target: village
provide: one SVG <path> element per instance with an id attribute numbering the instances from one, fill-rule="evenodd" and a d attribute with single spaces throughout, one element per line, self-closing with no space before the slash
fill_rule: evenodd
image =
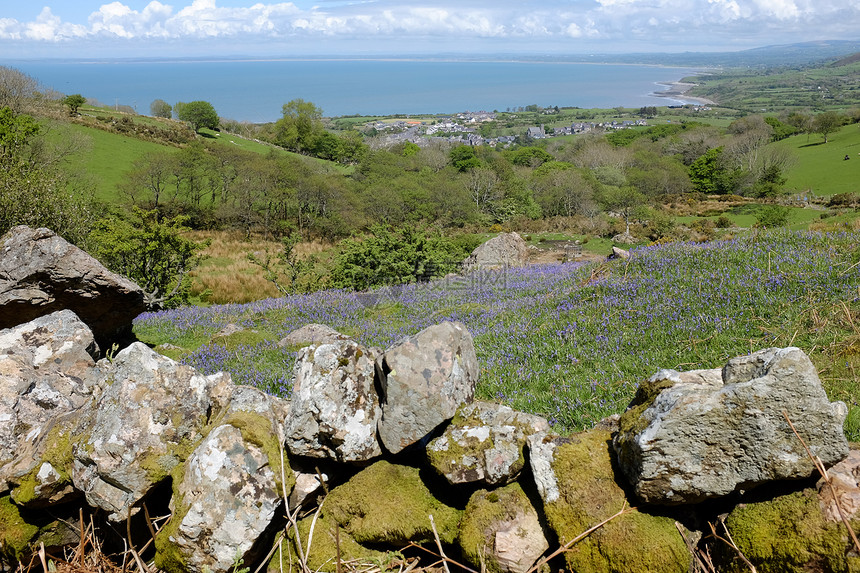
<path id="1" fill-rule="evenodd" d="M 422 146 L 441 141 L 462 145 L 478 146 L 507 147 L 523 140 L 537 140 L 589 132 L 595 130 L 617 130 L 649 125 L 645 119 L 597 122 L 574 122 L 568 126 L 556 127 L 534 126 L 530 127 L 521 135 L 483 136 L 481 126 L 497 120 L 497 112 L 478 111 L 476 112 L 466 111 L 450 116 L 442 116 L 431 119 L 402 119 L 392 122 L 379 120 L 369 123 L 366 127 L 382 137 L 386 146 L 407 142 Z"/>

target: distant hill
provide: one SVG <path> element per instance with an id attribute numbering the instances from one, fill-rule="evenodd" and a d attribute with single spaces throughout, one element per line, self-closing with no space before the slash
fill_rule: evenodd
<path id="1" fill-rule="evenodd" d="M 836 61 L 837 62 L 833 62 L 832 66 L 837 67 L 848 65 L 860 61 L 860 52 L 856 53 Z"/>
<path id="2" fill-rule="evenodd" d="M 590 61 L 671 65 L 695 67 L 701 66 L 714 67 L 745 67 L 760 68 L 819 64 L 842 58 L 849 54 L 860 52 L 860 41 L 819 41 L 784 45 L 775 45 L 733 52 L 642 53 L 622 54 L 600 54 L 583 57 Z"/>

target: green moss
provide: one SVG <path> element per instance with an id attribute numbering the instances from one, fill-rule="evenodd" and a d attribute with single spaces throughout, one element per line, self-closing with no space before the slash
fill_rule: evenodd
<path id="1" fill-rule="evenodd" d="M 342 528 L 336 532 L 336 522 L 322 514 L 314 526 L 310 547 L 307 545 L 313 517 L 312 515 L 298 522 L 298 529 L 303 549 L 306 553 L 307 563 L 312 571 L 328 572 L 337 570 L 338 547 L 341 561 L 355 561 L 370 564 L 385 559 L 386 553 L 363 547 Z M 296 543 L 295 530 L 291 528 L 287 538 L 281 543 L 281 554 L 276 550 L 268 565 L 268 571 L 275 572 L 300 570 Z"/>
<path id="2" fill-rule="evenodd" d="M 646 380 L 640 383 L 634 398 L 620 418 L 619 423 L 621 433 L 637 433 L 643 431 L 648 422 L 642 419 L 642 414 L 647 408 L 651 406 L 655 398 L 665 389 L 673 386 L 677 383 L 668 379 Z"/>
<path id="3" fill-rule="evenodd" d="M 799 573 L 809 571 L 832 571 L 837 572 L 860 571 L 860 556 L 846 557 L 849 547 L 848 535 L 843 525 L 825 521 L 819 505 L 817 492 L 813 489 L 807 489 L 765 501 L 740 505 L 727 517 L 726 524 L 737 546 L 761 573 L 772 572 Z M 741 564 L 732 562 L 734 555 L 728 549 L 725 567 L 726 571 L 738 571 L 747 569 Z M 855 530 L 860 529 L 855 523 Z"/>
<path id="4" fill-rule="evenodd" d="M 76 436 L 71 428 L 67 425 L 58 421 L 49 429 L 44 439 L 44 447 L 40 460 L 31 471 L 21 477 L 16 487 L 12 489 L 11 494 L 16 503 L 25 505 L 34 500 L 36 496 L 36 488 L 41 484 L 37 476 L 43 463 L 48 462 L 60 476 L 58 482 L 62 484 L 71 484 L 71 473 L 74 459 L 73 448 L 82 439 L 81 435 Z"/>
<path id="5" fill-rule="evenodd" d="M 433 541 L 433 534 L 428 515 L 433 516 L 441 541 L 448 544 L 453 543 L 457 535 L 462 511 L 435 499 L 421 479 L 418 468 L 392 464 L 386 461 L 379 461 L 355 475 L 350 481 L 332 490 L 325 502 L 326 515 L 338 523 L 360 543 L 400 543 Z"/>
<path id="6" fill-rule="evenodd" d="M 19 507 L 13 503 L 9 496 L 2 496 L 0 500 L 0 556 L 16 561 L 23 560 L 27 557 L 27 552 L 31 542 L 38 534 L 39 528 L 35 525 L 29 523 L 22 517 Z"/>
<path id="7" fill-rule="evenodd" d="M 467 505 L 459 531 L 458 543 L 464 555 L 473 565 L 480 566 L 483 562 L 490 573 L 500 573 L 502 570 L 494 560 L 485 558 L 494 545 L 495 528 L 498 524 L 514 519 L 518 513 L 535 512 L 529 500 L 519 484 L 515 483 L 490 492 L 481 490 L 472 495 Z"/>
<path id="8" fill-rule="evenodd" d="M 188 569 L 184 558 L 177 545 L 171 541 L 171 537 L 175 537 L 182 521 L 185 517 L 189 509 L 184 502 L 184 497 L 179 489 L 184 473 L 184 464 L 175 467 L 172 473 L 173 495 L 172 500 L 174 509 L 172 517 L 158 532 L 155 539 L 156 554 L 154 560 L 156 567 L 168 573 L 185 573 Z"/>
<path id="9" fill-rule="evenodd" d="M 616 482 L 609 443 L 610 432 L 594 430 L 559 440 L 552 467 L 558 481 L 559 499 L 544 506 L 548 522 L 563 544 L 616 513 L 625 506 L 626 494 Z M 690 555 L 671 518 L 651 515 L 635 510 L 631 510 L 624 515 L 617 517 L 573 547 L 565 556 L 571 570 L 598 573 L 620 573 L 629 571 L 670 572 L 686 572 L 690 564 Z"/>

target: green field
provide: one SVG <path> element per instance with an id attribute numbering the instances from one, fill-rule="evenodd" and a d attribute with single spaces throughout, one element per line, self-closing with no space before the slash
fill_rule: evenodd
<path id="1" fill-rule="evenodd" d="M 786 173 L 788 180 L 785 187 L 795 194 L 808 194 L 814 196 L 829 196 L 840 193 L 860 192 L 860 126 L 852 124 L 843 127 L 839 132 L 829 135 L 827 144 L 823 143 L 823 137 L 817 134 L 793 136 L 771 145 L 783 147 L 791 150 L 796 158 L 796 163 Z M 843 158 L 847 155 L 851 158 L 847 161 Z"/>

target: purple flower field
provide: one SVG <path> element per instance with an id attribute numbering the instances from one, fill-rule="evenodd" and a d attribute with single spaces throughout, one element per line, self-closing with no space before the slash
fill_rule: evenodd
<path id="1" fill-rule="evenodd" d="M 661 368 L 689 369 L 721 366 L 730 357 L 771 346 L 798 346 L 809 352 L 835 342 L 840 330 L 809 328 L 809 312 L 824 313 L 842 303 L 856 308 L 860 291 L 859 235 L 770 232 L 747 238 L 702 244 L 683 243 L 638 249 L 630 261 L 613 261 L 597 265 L 564 264 L 535 266 L 361 293 L 334 290 L 238 305 L 187 308 L 141 315 L 135 323 L 140 339 L 155 344 L 168 342 L 191 350 L 181 360 L 205 372 L 229 371 L 237 383 L 248 384 L 289 398 L 295 353 L 278 348 L 276 342 L 294 329 L 312 322 L 327 324 L 366 345 L 384 348 L 430 325 L 447 320 L 463 321 L 474 336 L 481 370 L 479 396 L 547 417 L 559 431 L 587 428 L 606 415 L 623 411 L 640 381 Z M 231 345 L 210 338 L 230 322 L 258 332 L 257 340 Z M 856 381 L 828 391 L 846 394 L 832 397 L 856 404 Z"/>

